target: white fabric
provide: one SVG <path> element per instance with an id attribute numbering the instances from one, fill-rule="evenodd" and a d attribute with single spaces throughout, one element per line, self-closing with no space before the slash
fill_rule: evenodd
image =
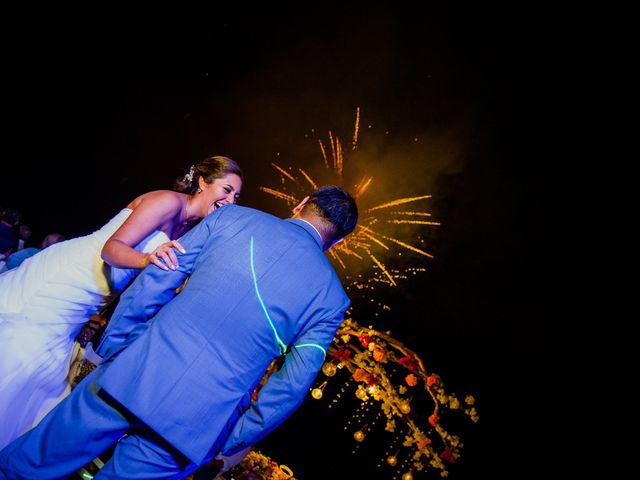
<path id="1" fill-rule="evenodd" d="M 19 267 L 0 274 L 0 449 L 30 427 L 53 407 L 63 397 L 68 386 L 66 380 L 75 339 L 84 324 L 123 289 L 139 270 L 112 268 L 101 259 L 101 250 L 106 241 L 133 211 L 126 207 L 100 229 L 89 235 L 54 244 L 25 260 Z M 169 239 L 164 232 L 155 231 L 137 245 L 136 250 L 148 253 Z"/>
<path id="2" fill-rule="evenodd" d="M 241 450 L 234 454 L 229 456 L 217 455 L 215 458 L 223 461 L 223 465 L 221 469 L 213 480 L 217 480 L 226 472 L 242 461 L 251 449 L 251 445 Z"/>
<path id="3" fill-rule="evenodd" d="M 101 363 L 103 359 L 94 351 L 92 343 L 88 343 L 84 348 L 83 357 L 86 360 L 97 366 Z"/>

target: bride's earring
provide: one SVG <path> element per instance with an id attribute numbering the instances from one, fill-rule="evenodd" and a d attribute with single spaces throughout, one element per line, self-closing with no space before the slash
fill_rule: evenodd
<path id="1" fill-rule="evenodd" d="M 197 190 L 197 193 L 201 193 L 202 191 L 201 187 L 200 189 L 199 187 Z"/>

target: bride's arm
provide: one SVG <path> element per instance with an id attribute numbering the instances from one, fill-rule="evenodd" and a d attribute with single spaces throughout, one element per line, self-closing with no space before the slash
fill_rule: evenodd
<path id="1" fill-rule="evenodd" d="M 106 242 L 103 247 L 101 255 L 103 260 L 110 265 L 119 268 L 133 268 L 142 269 L 151 262 L 166 270 L 166 266 L 153 252 L 148 254 L 136 251 L 134 247 L 150 234 L 168 223 L 172 223 L 179 216 L 182 209 L 183 201 L 177 193 L 170 191 L 158 191 L 145 194 L 125 221 Z"/>

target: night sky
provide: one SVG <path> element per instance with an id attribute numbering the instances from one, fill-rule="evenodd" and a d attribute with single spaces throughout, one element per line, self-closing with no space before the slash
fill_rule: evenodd
<path id="1" fill-rule="evenodd" d="M 380 7 L 358 2 L 223 7 L 181 2 L 98 2 L 26 3 L 5 7 L 5 134 L 0 204 L 20 209 L 36 243 L 53 230 L 73 237 L 93 232 L 139 193 L 167 187 L 193 163 L 210 154 L 226 154 L 239 162 L 247 177 L 240 203 L 287 217 L 285 206 L 257 188 L 278 185 L 279 177 L 271 162 L 312 169 L 321 162 L 317 140 L 326 141 L 329 130 L 349 144 L 358 107 L 361 113 L 359 145 L 353 169 L 374 175 L 373 195 L 379 202 L 403 196 L 433 194 L 426 208 L 442 226 L 422 232 L 434 260 L 416 259 L 427 271 L 397 289 L 379 294 L 393 308 L 381 324 L 420 355 L 453 392 L 475 395 L 481 422 L 459 426 L 465 449 L 449 478 L 626 478 L 631 465 L 630 446 L 624 439 L 633 416 L 631 336 L 627 332 L 630 302 L 637 305 L 629 283 L 637 254 L 631 253 L 629 227 L 634 218 L 628 211 L 632 182 L 631 125 L 622 120 L 630 107 L 631 35 L 626 12 L 605 4 L 583 2 L 577 6 L 451 5 L 447 2 L 398 2 Z M 376 469 L 376 451 L 364 442 L 353 456 L 351 434 L 343 431 L 344 419 L 310 398 L 284 425 L 258 446 L 260 450 L 292 468 L 299 480 L 338 478 L 392 478 L 388 470 Z"/>

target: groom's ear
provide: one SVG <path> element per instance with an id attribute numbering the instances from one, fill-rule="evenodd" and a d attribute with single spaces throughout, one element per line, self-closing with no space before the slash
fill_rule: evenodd
<path id="1" fill-rule="evenodd" d="M 298 215 L 300 213 L 304 206 L 306 204 L 310 197 L 308 196 L 306 196 L 293 210 L 293 215 L 294 217 Z"/>

